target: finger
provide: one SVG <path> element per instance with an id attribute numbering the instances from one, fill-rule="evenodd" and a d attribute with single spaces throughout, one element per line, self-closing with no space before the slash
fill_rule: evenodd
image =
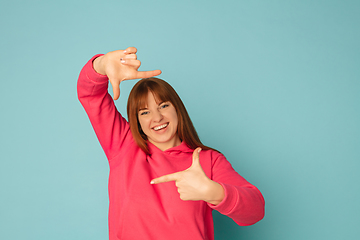
<path id="1" fill-rule="evenodd" d="M 156 184 L 168 182 L 173 181 L 177 181 L 179 178 L 179 174 L 182 172 L 178 172 L 174 173 L 162 176 L 158 178 L 153 179 L 150 183 L 151 184 Z"/>
<path id="2" fill-rule="evenodd" d="M 122 58 L 120 61 L 123 65 L 127 65 L 133 67 L 137 69 L 140 67 L 141 63 L 139 60 L 127 59 Z"/>
<path id="3" fill-rule="evenodd" d="M 195 149 L 192 156 L 192 163 L 191 167 L 199 166 L 201 167 L 200 163 L 200 159 L 199 156 L 201 150 L 203 150 L 199 147 Z"/>
<path id="4" fill-rule="evenodd" d="M 138 50 L 134 47 L 129 47 L 122 52 L 125 54 L 135 54 L 137 51 Z"/>
<path id="5" fill-rule="evenodd" d="M 131 59 L 136 60 L 137 59 L 137 55 L 135 54 L 129 54 L 125 55 L 122 59 Z"/>
<path id="6" fill-rule="evenodd" d="M 156 76 L 161 74 L 161 70 L 155 70 L 151 71 L 138 71 L 136 75 L 136 78 L 148 78 Z"/>
<path id="7" fill-rule="evenodd" d="M 113 81 L 110 81 L 111 84 L 113 89 L 113 99 L 116 100 L 119 98 L 120 94 L 120 89 L 119 85 L 115 84 L 113 84 Z"/>

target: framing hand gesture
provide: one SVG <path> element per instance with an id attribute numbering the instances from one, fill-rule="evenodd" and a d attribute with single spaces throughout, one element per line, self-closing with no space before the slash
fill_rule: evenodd
<path id="1" fill-rule="evenodd" d="M 93 67 L 95 71 L 103 75 L 107 75 L 111 84 L 113 88 L 113 96 L 114 100 L 118 99 L 120 95 L 120 90 L 119 86 L 122 81 L 126 80 L 152 77 L 161 74 L 161 70 L 145 71 L 138 71 L 139 66 L 140 68 L 141 62 L 137 58 L 136 54 L 137 50 L 135 47 L 130 47 L 125 50 L 118 50 L 110 52 L 106 54 L 95 59 L 93 63 Z"/>
<path id="2" fill-rule="evenodd" d="M 195 201 L 202 200 L 210 203 L 216 205 L 220 203 L 224 197 L 224 190 L 222 186 L 218 183 L 213 181 L 207 177 L 201 166 L 200 162 L 199 155 L 201 148 L 196 148 L 193 153 L 192 165 L 186 170 L 162 176 L 151 181 L 151 184 L 157 184 L 167 182 L 174 181 L 180 195 L 180 199 L 185 201 L 190 200 Z"/>

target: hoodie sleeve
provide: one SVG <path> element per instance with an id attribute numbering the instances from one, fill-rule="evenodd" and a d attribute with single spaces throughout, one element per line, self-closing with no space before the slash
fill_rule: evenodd
<path id="1" fill-rule="evenodd" d="M 98 54 L 91 58 L 82 69 L 78 79 L 77 88 L 78 98 L 85 110 L 88 116 L 103 149 L 108 159 L 110 160 L 118 153 L 120 149 L 127 141 L 131 136 L 131 134 L 128 122 L 120 115 L 116 108 L 113 100 L 108 91 L 108 80 L 107 76 L 99 74 L 93 69 L 93 60 L 102 55 Z"/>
<path id="2" fill-rule="evenodd" d="M 246 226 L 254 224 L 262 219 L 265 213 L 265 201 L 260 191 L 255 186 L 251 184 L 236 172 L 231 165 L 221 153 L 213 163 L 212 174 L 212 180 L 217 182 L 222 185 L 225 191 L 225 196 L 222 202 L 217 205 L 208 204 L 210 207 L 231 218 L 240 226 Z"/>

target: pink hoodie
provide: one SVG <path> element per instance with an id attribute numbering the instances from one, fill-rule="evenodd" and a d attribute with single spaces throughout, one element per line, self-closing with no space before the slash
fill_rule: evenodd
<path id="1" fill-rule="evenodd" d="M 221 203 L 215 206 L 202 201 L 184 201 L 180 199 L 174 181 L 151 186 L 150 181 L 155 178 L 168 174 L 184 170 L 191 166 L 193 149 L 188 148 L 184 141 L 178 146 L 162 151 L 152 144 L 148 143 L 150 154 L 146 155 L 136 144 L 131 134 L 128 122 L 118 112 L 111 97 L 108 93 L 108 78 L 95 72 L 92 66 L 92 61 L 100 55 L 95 55 L 83 68 L 78 79 L 78 97 L 88 115 L 94 129 L 102 147 L 109 161 L 110 169 L 108 191 L 109 189 L 109 240 L 134 240 L 138 239 L 161 240 L 187 240 L 214 239 L 214 231 L 212 215 L 213 209 L 233 219 L 238 225 L 245 226 L 253 224 L 262 219 L 264 215 L 264 200 L 259 190 L 248 182 L 236 172 L 222 154 L 212 150 L 201 150 L 200 155 L 200 162 L 204 171 L 209 178 L 221 184 L 225 190 L 225 197 Z"/>

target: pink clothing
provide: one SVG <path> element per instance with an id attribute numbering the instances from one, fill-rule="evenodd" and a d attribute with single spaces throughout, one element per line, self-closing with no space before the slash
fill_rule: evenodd
<path id="1" fill-rule="evenodd" d="M 157 240 L 187 240 L 214 239 L 214 231 L 212 215 L 213 209 L 233 219 L 238 225 L 245 226 L 253 224 L 262 219 L 264 215 L 264 200 L 259 190 L 248 182 L 236 172 L 222 154 L 212 150 L 204 150 L 200 152 L 200 162 L 204 171 L 209 178 L 221 184 L 225 190 L 225 198 L 221 203 L 215 206 L 202 201 L 184 201 L 180 199 L 174 182 L 163 183 L 151 186 L 150 181 L 155 178 L 168 174 L 184 170 L 191 166 L 193 149 L 188 148 L 184 141 L 178 146 L 162 151 L 152 144 L 148 142 L 150 154 L 146 155 L 136 144 L 131 134 L 128 122 L 118 112 L 111 97 L 108 93 L 108 78 L 95 72 L 92 66 L 92 61 L 100 55 L 95 55 L 83 68 L 78 79 L 78 97 L 86 111 L 102 147 L 109 161 L 110 169 L 108 191 L 109 189 L 109 240 L 132 240 L 136 239 Z"/>

